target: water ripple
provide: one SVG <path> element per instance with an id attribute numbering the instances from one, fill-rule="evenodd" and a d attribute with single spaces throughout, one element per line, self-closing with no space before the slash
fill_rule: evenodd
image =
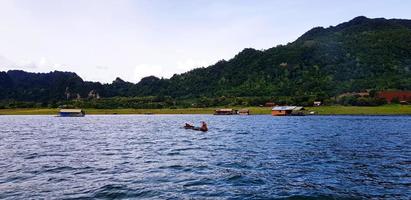
<path id="1" fill-rule="evenodd" d="M 0 199 L 411 199 L 411 125 L 409 116 L 339 116 L 287 117 L 253 116 L 244 117 L 232 116 L 186 115 L 158 115 L 150 116 L 128 115 L 114 115 L 112 116 L 89 116 L 82 118 L 57 118 L 49 116 L 0 116 Z M 210 131 L 206 133 L 182 129 L 184 122 L 196 123 L 202 121 L 209 122 Z"/>

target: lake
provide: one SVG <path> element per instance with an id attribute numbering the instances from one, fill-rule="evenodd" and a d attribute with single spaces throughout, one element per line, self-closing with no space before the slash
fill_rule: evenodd
<path id="1" fill-rule="evenodd" d="M 332 199 L 336 198 L 381 199 L 411 199 L 411 116 L 311 116 L 299 117 L 243 116 L 181 115 L 116 115 L 90 116 L 82 118 L 62 118 L 50 116 L 0 116 L 0 199 L 93 199 L 97 198 L 160 199 L 309 199 L 317 198 Z M 205 133 L 181 128 L 186 121 L 199 125 L 200 121 L 207 121 L 210 130 Z"/>

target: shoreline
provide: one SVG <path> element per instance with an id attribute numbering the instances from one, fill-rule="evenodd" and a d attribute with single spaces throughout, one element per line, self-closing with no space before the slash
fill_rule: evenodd
<path id="1" fill-rule="evenodd" d="M 315 112 L 315 115 L 391 115 L 411 115 L 411 105 L 385 105 L 381 106 L 371 107 L 349 106 L 328 106 L 310 107 L 306 107 L 306 110 Z M 168 114 L 213 114 L 216 108 L 193 108 L 163 109 L 133 109 L 129 108 L 121 109 L 103 109 L 85 108 L 86 115 L 115 115 L 134 114 L 145 115 Z M 0 109 L 0 115 L 57 115 L 59 109 L 51 108 L 16 108 L 12 109 Z M 271 115 L 271 107 L 243 107 L 249 109 L 251 115 Z M 232 107 L 235 109 L 242 109 L 239 107 Z"/>

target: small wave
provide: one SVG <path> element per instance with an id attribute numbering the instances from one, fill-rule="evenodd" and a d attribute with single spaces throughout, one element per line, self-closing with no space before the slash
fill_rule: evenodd
<path id="1" fill-rule="evenodd" d="M 43 170 L 42 172 L 47 173 L 59 173 L 67 171 L 80 171 L 78 172 L 85 170 L 89 171 L 89 170 L 93 168 L 86 166 L 88 167 L 74 168 L 76 167 L 64 166 L 59 166 L 61 167 L 56 167 Z"/>
<path id="2" fill-rule="evenodd" d="M 184 184 L 183 183 L 183 187 L 191 187 L 200 186 L 207 185 L 211 184 L 211 179 L 205 178 L 204 179 L 196 180 L 189 181 Z"/>
<path id="3" fill-rule="evenodd" d="M 257 177 L 248 176 L 240 174 L 234 174 L 226 179 L 227 181 L 228 182 L 235 185 L 251 185 L 249 184 L 256 185 L 261 185 L 265 184 L 264 180 L 261 179 Z"/>
<path id="4" fill-rule="evenodd" d="M 165 155 L 171 156 L 178 155 L 182 154 L 179 152 L 170 152 Z"/>
<path id="5" fill-rule="evenodd" d="M 185 151 L 194 150 L 198 150 L 202 148 L 198 147 L 187 147 L 185 148 L 181 148 L 173 150 L 174 151 Z"/>
<path id="6" fill-rule="evenodd" d="M 228 181 L 235 181 L 240 180 L 244 177 L 240 174 L 235 174 L 237 175 L 233 175 L 227 178 Z"/>
<path id="7" fill-rule="evenodd" d="M 305 195 L 295 195 L 291 196 L 282 198 L 276 198 L 279 200 L 352 200 L 361 199 L 363 198 L 353 197 L 346 197 L 338 196 L 320 195 L 311 195 L 313 196 Z"/>
<path id="8" fill-rule="evenodd" d="M 159 169 L 180 169 L 185 168 L 181 165 L 175 164 L 177 165 L 170 165 L 164 166 L 160 166 Z"/>
<path id="9" fill-rule="evenodd" d="M 128 188 L 127 186 L 123 185 L 118 185 L 110 184 L 102 187 L 93 193 L 92 198 L 96 198 L 100 199 L 100 198 L 105 199 L 109 199 L 130 198 L 147 198 L 152 197 L 158 195 L 155 191 L 151 190 L 141 189 L 136 189 Z"/>
<path id="10" fill-rule="evenodd" d="M 35 153 L 31 153 L 33 154 L 30 154 L 23 158 L 26 159 L 33 159 L 39 157 L 39 154 Z"/>
<path id="11" fill-rule="evenodd" d="M 64 154 L 60 154 L 54 153 L 50 154 L 44 153 L 46 154 L 32 153 L 24 157 L 24 159 L 31 160 L 29 159 L 34 159 L 42 157 L 63 157 L 67 155 Z"/>

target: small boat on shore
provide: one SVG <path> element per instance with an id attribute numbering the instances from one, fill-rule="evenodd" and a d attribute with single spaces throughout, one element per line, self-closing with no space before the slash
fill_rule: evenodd
<path id="1" fill-rule="evenodd" d="M 85 115 L 85 114 L 84 110 L 80 109 L 61 109 L 59 112 L 58 118 L 59 117 L 84 117 Z"/>

